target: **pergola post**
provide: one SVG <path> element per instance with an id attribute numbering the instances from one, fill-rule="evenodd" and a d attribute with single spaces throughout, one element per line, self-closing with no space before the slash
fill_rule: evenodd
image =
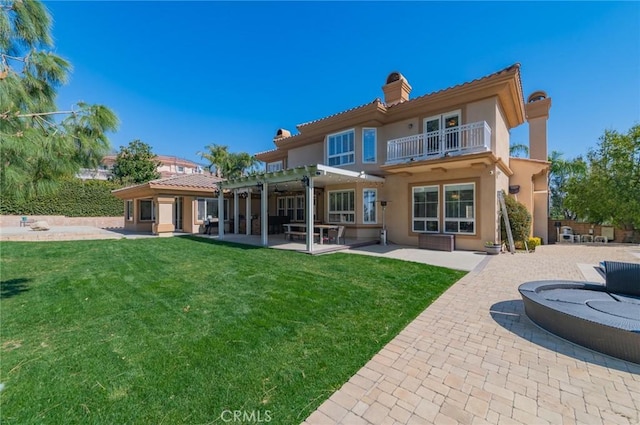
<path id="1" fill-rule="evenodd" d="M 314 203 L 314 183 L 313 178 L 305 176 L 306 178 L 302 180 L 305 182 L 306 198 L 306 213 L 305 215 L 307 232 L 306 239 L 306 247 L 308 252 L 312 253 L 314 249 L 314 229 L 313 225 L 314 223 L 313 219 Z"/>
<path id="2" fill-rule="evenodd" d="M 265 182 L 262 183 L 261 202 L 261 240 L 262 246 L 268 247 L 268 184 Z"/>
<path id="3" fill-rule="evenodd" d="M 224 196 L 223 189 L 219 187 L 218 202 L 218 234 L 220 240 L 224 239 L 224 222 L 225 218 L 224 213 Z"/>
<path id="4" fill-rule="evenodd" d="M 234 224 L 233 233 L 238 235 L 239 231 L 239 198 L 238 189 L 234 189 Z"/>
<path id="5" fill-rule="evenodd" d="M 252 223 L 251 214 L 252 190 L 250 189 L 249 189 L 247 198 L 245 200 L 245 224 L 246 222 L 245 228 L 246 226 L 245 232 L 247 236 L 251 235 L 252 231 L 251 227 Z"/>

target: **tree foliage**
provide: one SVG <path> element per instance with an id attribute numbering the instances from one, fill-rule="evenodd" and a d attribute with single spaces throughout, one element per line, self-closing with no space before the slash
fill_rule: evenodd
<path id="1" fill-rule="evenodd" d="M 532 220 L 531 215 L 525 206 L 519 202 L 512 196 L 508 196 L 503 193 L 511 230 L 514 241 L 518 242 L 522 242 L 529 239 Z M 506 226 L 504 218 L 500 213 L 501 227 L 501 240 L 506 242 L 507 238 Z"/>
<path id="2" fill-rule="evenodd" d="M 584 174 L 571 177 L 567 184 L 567 194 L 566 203 L 579 217 L 595 223 L 609 223 L 628 230 L 640 230 L 640 125 L 635 125 L 625 135 L 613 130 L 607 130 L 600 139 L 598 146 L 587 153 L 587 166 Z"/>
<path id="3" fill-rule="evenodd" d="M 152 151 L 149 145 L 139 140 L 133 140 L 127 147 L 121 146 L 116 158 L 112 172 L 114 181 L 121 184 L 127 185 L 143 183 L 160 177 L 160 173 L 157 171 L 160 161 L 156 160 L 156 156 Z"/>
<path id="4" fill-rule="evenodd" d="M 552 218 L 574 220 L 577 218 L 575 213 L 565 202 L 568 193 L 567 184 L 571 177 L 584 175 L 586 171 L 586 162 L 579 156 L 572 160 L 565 160 L 560 152 L 553 150 L 548 159 L 551 164 L 549 176 L 550 202 L 550 215 Z"/>
<path id="5" fill-rule="evenodd" d="M 56 108 L 56 96 L 58 88 L 66 82 L 71 69 L 70 63 L 49 50 L 53 47 L 50 31 L 51 18 L 47 10 L 41 2 L 32 0 L 0 0 L 0 190 L 18 198 L 26 198 L 40 194 L 52 193 L 60 181 L 73 176 L 83 167 L 95 167 L 110 147 L 106 132 L 117 130 L 118 118 L 105 106 L 80 103 L 73 110 L 61 111 Z"/>
<path id="6" fill-rule="evenodd" d="M 223 145 L 213 144 L 206 146 L 207 151 L 198 153 L 201 157 L 209 162 L 208 166 L 211 172 L 215 173 L 217 177 L 230 179 L 237 178 L 252 172 L 259 162 L 255 157 L 245 152 L 235 153 L 230 153 L 227 146 Z"/>
<path id="7" fill-rule="evenodd" d="M 515 157 L 522 157 L 527 158 L 529 155 L 529 149 L 528 145 L 516 143 L 517 144 L 511 144 L 509 148 L 509 152 L 510 156 Z"/>

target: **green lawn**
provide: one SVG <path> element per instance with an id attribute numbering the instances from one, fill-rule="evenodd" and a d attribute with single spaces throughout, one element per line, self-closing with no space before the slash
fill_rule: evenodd
<path id="1" fill-rule="evenodd" d="M 299 424 L 416 316 L 465 272 L 370 256 L 336 254 L 314 257 L 298 253 L 215 242 L 200 238 L 182 237 L 134 240 L 15 243 L 1 243 L 0 380 L 6 386 L 0 394 L 0 423 L 185 424 L 227 423 L 232 411 L 246 412 L 246 418 L 279 424 Z"/>

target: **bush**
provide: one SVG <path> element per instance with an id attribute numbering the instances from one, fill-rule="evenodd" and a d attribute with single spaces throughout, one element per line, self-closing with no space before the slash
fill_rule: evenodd
<path id="1" fill-rule="evenodd" d="M 505 200 L 506 207 L 514 242 L 521 242 L 521 246 L 523 241 L 528 240 L 531 229 L 531 216 L 526 207 L 511 196 L 506 196 L 503 191 L 503 196 Z M 501 213 L 501 237 L 504 242 L 508 240 L 506 229 L 506 226 Z"/>
<path id="2" fill-rule="evenodd" d="M 529 250 L 535 250 L 536 247 L 541 245 L 543 243 L 542 242 L 541 238 L 537 237 L 530 237 L 528 240 L 528 246 Z"/>
<path id="3" fill-rule="evenodd" d="M 124 214 L 124 202 L 113 195 L 110 191 L 122 187 L 114 182 L 95 180 L 84 180 L 74 178 L 60 183 L 60 187 L 54 194 L 18 201 L 10 197 L 3 196 L 0 205 L 0 214 L 5 215 L 62 215 L 70 217 L 97 217 L 120 216 Z"/>

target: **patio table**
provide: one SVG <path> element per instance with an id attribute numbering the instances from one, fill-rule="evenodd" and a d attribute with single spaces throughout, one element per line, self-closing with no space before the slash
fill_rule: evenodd
<path id="1" fill-rule="evenodd" d="M 289 223 L 282 225 L 286 228 L 285 233 L 285 237 L 295 235 L 306 236 L 307 230 L 307 225 L 303 223 Z M 323 245 L 323 240 L 324 230 L 328 230 L 333 229 L 337 230 L 339 227 L 338 225 L 322 224 L 314 224 L 313 226 L 314 230 L 318 229 L 320 231 L 317 233 L 314 232 L 314 236 L 319 236 L 319 243 Z M 301 230 L 290 230 L 293 228 Z"/>

